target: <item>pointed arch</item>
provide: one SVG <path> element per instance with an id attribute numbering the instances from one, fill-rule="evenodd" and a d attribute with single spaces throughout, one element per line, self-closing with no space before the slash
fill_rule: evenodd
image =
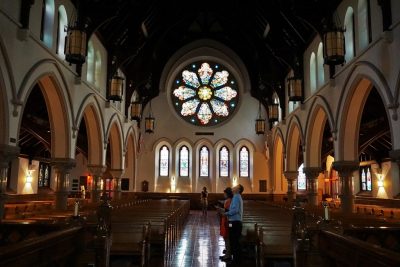
<path id="1" fill-rule="evenodd" d="M 287 143 L 286 144 L 286 171 L 297 171 L 298 167 L 298 159 L 300 155 L 303 151 L 299 151 L 299 146 L 304 144 L 301 126 L 297 117 L 293 117 L 296 119 L 294 119 L 289 122 L 289 126 L 286 139 Z"/>
<path id="2" fill-rule="evenodd" d="M 234 151 L 234 155 L 236 159 L 234 163 L 235 167 L 234 174 L 236 172 L 237 182 L 241 184 L 245 187 L 246 192 L 253 192 L 254 186 L 255 186 L 254 181 L 254 168 L 255 164 L 254 155 L 256 150 L 254 143 L 247 139 L 241 139 L 235 144 Z M 241 168 L 245 165 L 247 160 L 247 170 L 248 174 L 249 175 L 245 176 L 241 174 Z M 246 157 L 247 153 L 247 159 L 245 157 L 244 159 L 241 157 L 243 152 Z M 244 160 L 244 162 L 241 161 Z"/>
<path id="3" fill-rule="evenodd" d="M 273 144 L 273 177 L 271 180 L 271 189 L 272 187 L 274 193 L 283 194 L 287 192 L 287 182 L 283 174 L 285 168 L 284 163 L 285 163 L 284 158 L 285 153 L 284 142 L 283 136 L 281 132 L 277 132 L 274 139 Z"/>
<path id="4" fill-rule="evenodd" d="M 361 61 L 356 63 L 349 73 L 345 81 L 339 100 L 340 105 L 337 110 L 335 122 L 335 130 L 337 130 L 337 138 L 338 142 L 335 160 L 358 160 L 358 139 L 357 135 L 364 105 L 372 87 L 375 87 L 382 99 L 383 104 L 387 107 L 394 107 L 396 102 L 393 96 L 389 86 L 384 76 L 375 65 L 369 62 Z M 400 144 L 396 144 L 396 139 L 393 135 L 393 129 L 392 120 L 388 119 L 391 134 L 392 146 L 397 148 Z M 352 131 L 343 128 L 351 125 Z M 386 109 L 387 115 L 389 118 L 389 109 Z M 396 109 L 390 110 L 396 114 Z M 353 126 L 357 124 L 357 128 Z M 344 149 L 346 149 L 346 153 L 344 153 Z"/>
<path id="5" fill-rule="evenodd" d="M 193 186 L 194 192 L 199 192 L 203 186 L 208 188 L 210 192 L 216 191 L 215 190 L 214 184 L 211 182 L 214 176 L 214 160 L 215 156 L 213 152 L 213 145 L 211 141 L 207 139 L 200 139 L 195 143 L 194 148 L 194 158 L 193 162 L 195 162 L 195 177 Z M 202 155 L 202 150 L 204 147 L 203 154 L 204 157 L 204 152 L 208 152 L 206 156 L 202 159 L 207 160 L 207 163 L 202 162 L 207 165 L 208 169 L 207 170 L 207 175 L 201 175 Z"/>
<path id="6" fill-rule="evenodd" d="M 103 119 L 102 118 L 100 109 L 97 101 L 93 94 L 89 94 L 83 101 L 83 102 L 79 109 L 76 121 L 76 128 L 77 130 L 83 117 L 87 131 L 88 145 L 88 164 L 91 165 L 100 166 L 104 165 L 104 126 L 102 123 Z"/>
<path id="7" fill-rule="evenodd" d="M 192 178 L 193 176 L 193 147 L 192 142 L 186 138 L 182 138 L 176 141 L 174 145 L 175 149 L 174 153 L 175 157 L 174 164 L 176 180 L 176 192 L 182 193 L 183 192 L 192 192 L 193 186 Z"/>
<path id="8" fill-rule="evenodd" d="M 50 122 L 51 136 L 51 154 L 52 158 L 74 158 L 75 150 L 72 146 L 71 134 L 73 113 L 70 98 L 64 78 L 53 60 L 44 60 L 34 65 L 24 78 L 19 91 L 18 96 L 22 103 L 26 103 L 29 96 L 34 86 L 38 84 L 41 90 L 45 100 Z M 18 133 L 21 126 L 22 117 L 24 106 L 23 106 L 19 120 Z"/>
<path id="9" fill-rule="evenodd" d="M 125 154 L 125 169 L 124 176 L 128 178 L 129 178 L 129 191 L 136 191 L 136 166 L 137 156 L 135 146 L 136 148 L 135 141 L 135 133 L 133 127 L 130 127 L 127 133 L 127 135 L 125 139 L 125 145 L 124 145 L 126 153 Z"/>
<path id="10" fill-rule="evenodd" d="M 306 155 L 304 165 L 308 167 L 321 167 L 321 155 L 323 135 L 324 131 L 325 125 L 328 119 L 327 113 L 322 105 L 316 104 L 311 109 L 310 115 L 308 119 L 307 130 L 306 139 L 307 137 L 306 143 L 308 144 L 305 149 L 306 149 L 305 154 Z"/>
<path id="11" fill-rule="evenodd" d="M 110 121 L 107 132 L 107 139 L 105 139 L 110 141 L 111 163 L 110 168 L 119 170 L 120 169 L 124 169 L 123 160 L 123 145 L 122 128 L 122 124 L 117 114 L 113 114 L 115 115 L 110 119 Z"/>
<path id="12" fill-rule="evenodd" d="M 232 186 L 232 181 L 233 175 L 237 175 L 233 173 L 234 167 L 232 163 L 234 161 L 234 145 L 229 140 L 225 139 L 221 139 L 215 144 L 215 148 L 214 152 L 216 160 L 216 180 L 215 178 L 216 186 L 216 192 L 221 192 L 228 186 Z M 221 173 L 221 169 L 220 165 L 226 164 L 226 160 L 228 164 L 227 175 L 224 175 L 227 173 Z M 227 153 L 228 159 L 221 158 L 221 152 L 223 156 Z"/>
<path id="13" fill-rule="evenodd" d="M 165 138 L 161 138 L 155 142 L 154 149 L 155 158 L 154 173 L 155 180 L 154 183 L 154 191 L 157 192 L 170 192 L 171 188 L 171 178 L 173 174 L 171 173 L 172 159 L 172 152 L 173 150 L 172 143 L 169 139 Z M 164 146 L 165 147 L 167 148 L 169 153 L 168 158 L 168 169 L 169 171 L 168 176 L 164 176 L 160 175 L 160 162 L 161 160 L 160 155 L 161 150 Z"/>

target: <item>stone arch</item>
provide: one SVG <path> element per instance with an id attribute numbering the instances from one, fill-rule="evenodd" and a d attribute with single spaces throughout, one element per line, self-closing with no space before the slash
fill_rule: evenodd
<path id="1" fill-rule="evenodd" d="M 311 110 L 310 115 L 307 119 L 306 127 L 306 145 L 307 143 L 305 154 L 304 166 L 309 167 L 321 167 L 321 154 L 323 134 L 326 123 L 329 123 L 330 129 L 332 130 L 333 121 L 332 120 L 332 115 L 328 106 L 324 98 L 321 97 L 314 102 L 310 110 Z"/>
<path id="2" fill-rule="evenodd" d="M 278 132 L 273 140 L 274 140 L 273 145 L 273 177 L 271 180 L 271 186 L 274 193 L 283 194 L 287 192 L 287 182 L 283 174 L 285 168 L 284 163 L 284 156 L 285 152 L 283 135 L 282 134 Z"/>
<path id="3" fill-rule="evenodd" d="M 172 143 L 169 139 L 165 138 L 160 138 L 162 139 L 157 140 L 154 145 L 153 150 L 155 154 L 154 175 L 155 178 L 154 183 L 154 191 L 157 192 L 161 192 L 161 190 L 165 190 L 162 192 L 170 192 L 171 186 L 171 172 L 173 148 Z M 165 177 L 160 176 L 159 171 L 160 153 L 160 149 L 164 146 L 168 147 L 169 153 L 169 176 Z"/>
<path id="4" fill-rule="evenodd" d="M 194 160 L 193 151 L 193 145 L 191 141 L 186 138 L 182 138 L 180 139 L 174 143 L 174 156 L 175 154 L 173 167 L 175 171 L 176 182 L 176 186 L 177 192 L 181 193 L 182 192 L 192 192 L 193 186 L 193 171 L 191 171 L 193 166 L 193 158 Z M 179 170 L 180 166 L 180 150 L 183 146 L 187 146 L 189 153 L 189 173 L 187 178 L 185 177 L 181 177 L 180 174 Z"/>
<path id="5" fill-rule="evenodd" d="M 60 68 L 54 60 L 42 60 L 35 64 L 28 72 L 24 78 L 18 91 L 17 97 L 21 103 L 25 103 L 35 85 L 38 84 L 44 97 L 46 104 L 50 122 L 51 136 L 51 154 L 52 158 L 74 158 L 75 149 L 72 147 L 71 134 L 73 114 L 73 107 L 67 84 L 65 78 L 62 74 Z M 19 115 L 18 132 L 21 125 L 23 111 L 24 105 Z"/>
<path id="6" fill-rule="evenodd" d="M 366 101 L 372 88 L 375 87 L 379 94 L 385 107 L 391 106 L 391 103 L 394 99 L 387 83 L 383 75 L 371 64 L 365 61 L 356 72 L 356 68 L 354 68 L 346 80 L 344 88 L 340 97 L 340 106 L 336 115 L 336 123 L 338 131 L 337 140 L 335 151 L 337 150 L 337 160 L 341 160 L 358 161 L 358 136 L 362 113 Z M 392 120 L 388 119 L 389 125 L 391 132 L 391 138 L 393 141 L 393 148 L 395 140 L 392 129 Z M 388 109 L 385 110 L 388 114 Z"/>
<path id="7" fill-rule="evenodd" d="M 127 135 L 125 139 L 125 145 L 124 145 L 126 153 L 125 154 L 125 171 L 124 176 L 130 179 L 129 188 L 130 191 L 137 191 L 136 188 L 136 163 L 137 155 L 135 147 L 136 147 L 135 142 L 135 133 L 133 127 L 130 127 L 127 133 Z"/>
<path id="8" fill-rule="evenodd" d="M 235 169 L 234 173 L 236 173 L 236 176 L 237 182 L 243 185 L 245 189 L 245 192 L 253 192 L 254 188 L 254 177 L 253 172 L 254 174 L 255 159 L 254 155 L 256 151 L 254 143 L 247 139 L 241 139 L 235 144 L 234 149 L 235 162 L 234 163 Z M 242 147 L 244 147 L 245 146 L 249 151 L 249 177 L 245 178 L 240 176 L 240 151 Z"/>
<path id="9" fill-rule="evenodd" d="M 299 156 L 302 151 L 299 151 L 299 148 L 300 144 L 304 144 L 302 132 L 301 125 L 297 117 L 293 117 L 295 118 L 289 122 L 289 125 L 286 140 L 286 171 L 297 171 L 298 167 L 298 160 Z"/>
<path id="10" fill-rule="evenodd" d="M 0 144 L 6 144 L 10 143 L 9 139 L 10 135 L 9 118 L 11 116 L 10 111 L 9 103 L 8 98 L 16 99 L 15 84 L 11 66 L 7 51 L 2 38 L 0 37 L 0 106 L 0 125 L 2 125 L 2 129 L 0 129 Z"/>
<path id="11" fill-rule="evenodd" d="M 106 136 L 109 137 L 105 140 L 109 140 L 110 144 L 111 160 L 110 169 L 115 170 L 122 170 L 124 165 L 123 164 L 123 144 L 122 129 L 121 122 L 119 119 L 119 117 L 115 114 L 110 120 Z"/>
<path id="12" fill-rule="evenodd" d="M 84 98 L 83 102 L 78 111 L 77 117 L 75 121 L 75 129 L 78 129 L 83 117 L 86 127 L 87 131 L 88 145 L 88 164 L 91 165 L 100 166 L 104 165 L 104 126 L 102 123 L 103 121 L 99 104 L 93 94 L 89 94 Z"/>
<path id="13" fill-rule="evenodd" d="M 200 192 L 203 186 L 205 186 L 212 192 L 216 190 L 213 187 L 215 183 L 213 182 L 215 178 L 215 156 L 212 142 L 207 139 L 200 139 L 195 143 L 193 151 L 194 151 L 193 156 L 193 160 L 195 168 L 194 174 L 193 174 L 195 178 L 194 181 L 195 182 L 192 186 L 194 192 Z M 208 177 L 200 177 L 200 149 L 204 146 L 208 148 L 209 154 L 209 173 Z"/>
<path id="14" fill-rule="evenodd" d="M 232 179 L 235 174 L 236 176 L 236 173 L 234 173 L 235 168 L 234 164 L 236 159 L 234 151 L 234 146 L 230 140 L 226 139 L 221 139 L 216 142 L 216 143 L 214 147 L 215 161 L 216 169 L 216 175 L 215 186 L 216 192 L 222 192 L 227 186 L 231 186 L 232 184 Z M 220 177 L 220 170 L 219 166 L 220 160 L 220 149 L 224 147 L 225 145 L 229 150 L 229 176 L 227 177 Z"/>

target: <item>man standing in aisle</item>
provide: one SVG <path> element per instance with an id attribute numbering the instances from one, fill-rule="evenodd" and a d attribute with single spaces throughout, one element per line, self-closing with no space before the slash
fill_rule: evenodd
<path id="1" fill-rule="evenodd" d="M 231 263 L 236 264 L 234 265 L 239 265 L 241 261 L 241 254 L 240 239 L 242 230 L 243 208 L 243 201 L 241 195 L 245 188 L 240 184 L 236 185 L 238 186 L 233 187 L 233 191 L 234 195 L 230 206 L 229 211 L 225 212 L 225 214 L 228 218 L 229 224 L 229 235 L 230 241 L 231 253 L 233 257 Z M 230 260 L 227 260 L 227 263 L 231 261 Z"/>

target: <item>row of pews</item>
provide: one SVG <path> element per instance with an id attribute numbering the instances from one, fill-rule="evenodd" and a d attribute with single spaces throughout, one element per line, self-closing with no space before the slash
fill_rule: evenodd
<path id="1" fill-rule="evenodd" d="M 177 243 L 181 231 L 190 209 L 190 204 L 188 200 L 138 200 L 133 198 L 116 200 L 111 201 L 105 197 L 100 204 L 90 203 L 80 211 L 80 216 L 74 218 L 72 210 L 67 211 L 62 220 L 53 220 L 57 211 L 51 210 L 45 214 L 39 209 L 37 214 L 31 214 L 25 218 L 11 218 L 3 219 L 0 224 L 0 266 L 111 266 L 113 259 L 117 260 L 121 257 L 129 256 L 136 266 L 152 266 L 151 261 L 155 258 L 161 259 L 161 266 L 168 261 L 169 253 Z"/>
<path id="2" fill-rule="evenodd" d="M 393 218 L 389 219 L 379 216 L 373 216 L 361 213 L 343 214 L 337 211 L 332 212 L 330 221 L 323 220 L 324 210 L 322 206 L 318 207 L 296 204 L 258 201 L 244 201 L 243 233 L 242 245 L 249 250 L 247 254 L 254 258 L 254 266 L 296 266 L 300 267 L 331 266 L 400 266 L 400 221 Z"/>
<path id="3" fill-rule="evenodd" d="M 165 199 L 161 200 L 150 200 L 145 203 L 131 207 L 118 209 L 113 214 L 111 221 L 111 238 L 112 240 L 110 252 L 111 258 L 116 258 L 118 261 L 118 256 L 132 256 L 134 261 L 138 262 L 140 266 L 149 266 L 150 262 L 155 255 L 158 259 L 162 258 L 164 263 L 169 261 L 171 257 L 170 253 L 177 244 L 182 231 L 190 209 L 190 203 L 188 200 Z"/>

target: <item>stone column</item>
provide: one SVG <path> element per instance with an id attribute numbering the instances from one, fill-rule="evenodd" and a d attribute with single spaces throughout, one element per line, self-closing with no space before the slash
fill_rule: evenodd
<path id="1" fill-rule="evenodd" d="M 7 187 L 7 172 L 9 165 L 10 161 L 11 161 L 19 155 L 19 147 L 1 144 L 0 147 L 0 221 L 3 219 L 4 215 L 4 207 L 7 197 L 6 193 Z"/>
<path id="2" fill-rule="evenodd" d="M 101 193 L 101 182 L 102 176 L 106 169 L 106 166 L 102 165 L 90 165 L 90 163 L 87 167 L 93 178 L 93 180 L 91 192 L 91 201 L 95 203 L 98 202 L 99 202 Z"/>
<path id="3" fill-rule="evenodd" d="M 124 173 L 125 170 L 123 169 L 111 169 L 110 172 L 113 177 L 114 183 L 114 194 L 116 199 L 120 199 L 121 197 L 121 177 Z"/>
<path id="4" fill-rule="evenodd" d="M 398 150 L 393 150 L 389 152 L 389 155 L 393 162 L 396 162 L 398 166 L 397 170 L 396 172 L 395 168 L 391 168 L 391 178 L 392 176 L 391 183 L 391 187 L 392 191 L 391 194 L 393 198 L 397 196 L 400 192 L 400 149 L 396 149 Z"/>
<path id="5" fill-rule="evenodd" d="M 297 180 L 298 176 L 298 171 L 285 171 L 284 173 L 286 180 L 287 178 L 288 186 L 288 192 L 287 190 L 288 202 L 291 203 L 292 203 L 295 198 L 296 194 L 296 193 L 294 190 L 294 182 Z"/>
<path id="6" fill-rule="evenodd" d="M 306 176 L 307 185 L 307 189 L 308 203 L 311 205 L 318 206 L 318 177 L 322 170 L 320 167 L 304 167 L 303 170 Z"/>
<path id="7" fill-rule="evenodd" d="M 51 165 L 55 168 L 56 176 L 56 209 L 61 210 L 67 210 L 67 205 L 68 195 L 70 184 L 70 179 L 69 175 L 72 168 L 75 167 L 76 163 L 75 159 L 67 158 L 56 158 L 52 160 Z"/>
<path id="8" fill-rule="evenodd" d="M 352 177 L 354 171 L 358 170 L 359 166 L 359 162 L 351 161 L 334 161 L 332 167 L 338 172 L 341 182 L 341 193 L 340 197 L 341 201 L 341 209 L 343 213 L 352 213 L 354 208 L 354 204 L 353 185 L 352 186 L 353 181 Z"/>

